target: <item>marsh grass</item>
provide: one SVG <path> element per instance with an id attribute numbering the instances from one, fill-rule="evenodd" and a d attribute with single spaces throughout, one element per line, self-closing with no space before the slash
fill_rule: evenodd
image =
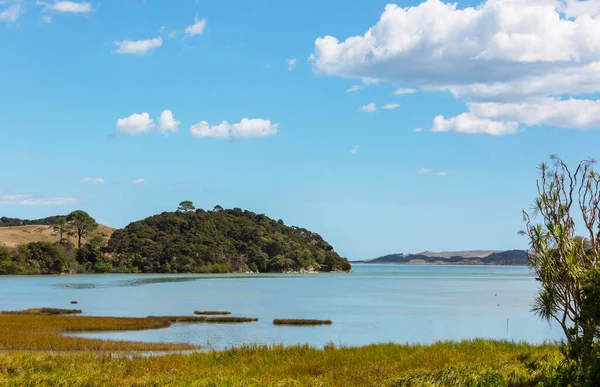
<path id="1" fill-rule="evenodd" d="M 171 322 L 176 323 L 240 323 L 253 322 L 258 321 L 258 318 L 238 317 L 221 316 L 217 317 L 197 316 L 164 316 L 162 317 L 150 317 L 153 318 L 162 318 L 166 319 Z"/>
<path id="2" fill-rule="evenodd" d="M 305 319 L 275 319 L 273 322 L 274 325 L 331 325 L 333 321 L 329 320 L 325 320 Z"/>
<path id="3" fill-rule="evenodd" d="M 63 334 L 73 332 L 127 331 L 166 328 L 171 326 L 171 322 L 164 318 L 130 318 L 66 316 L 58 314 L 24 313 L 19 314 L 12 312 L 8 314 L 0 314 L 0 350 L 31 350 L 54 351 L 148 351 L 183 350 L 198 348 L 187 344 L 161 344 L 119 341 L 108 341 L 67 336 Z"/>
<path id="4" fill-rule="evenodd" d="M 194 311 L 194 314 L 197 315 L 230 315 L 231 313 L 232 312 L 224 311 Z"/>
<path id="5" fill-rule="evenodd" d="M 81 314 L 83 310 L 75 309 L 70 309 L 48 308 L 33 308 L 19 311 L 5 311 L 0 313 L 0 314 L 15 315 L 66 315 Z"/>
<path id="6" fill-rule="evenodd" d="M 189 386 L 426 386 L 534 386 L 546 379 L 562 357 L 554 345 L 534 345 L 476 340 L 460 342 L 442 342 L 427 346 L 384 344 L 361 347 L 334 347 L 324 350 L 303 346 L 288 347 L 278 346 L 250 346 L 219 352 L 200 352 L 189 355 L 168 355 L 156 357 L 111 358 L 105 355 L 92 353 L 74 353 L 62 355 L 36 354 L 11 354 L 0 356 L 0 384 L 7 386 L 67 385 L 72 386 Z"/>

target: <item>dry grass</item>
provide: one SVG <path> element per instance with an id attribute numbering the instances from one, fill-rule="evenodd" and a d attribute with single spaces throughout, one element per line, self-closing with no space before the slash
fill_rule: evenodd
<path id="1" fill-rule="evenodd" d="M 170 355 L 155 357 L 112 358 L 105 355 L 86 353 L 62 355 L 36 354 L 11 354 L 0 357 L 0 384 L 6 386 L 141 386 L 145 385 L 162 386 L 417 386 L 534 386 L 543 381 L 560 359 L 560 352 L 552 345 L 534 346 L 523 344 L 477 340 L 457 343 L 449 342 L 423 346 L 385 344 L 354 348 L 331 348 L 324 350 L 303 346 L 285 348 L 281 346 L 268 347 L 254 346 L 220 352 L 196 353 L 189 355 Z"/>
<path id="2" fill-rule="evenodd" d="M 164 318 L 172 322 L 177 323 L 238 323 L 253 322 L 258 321 L 258 318 L 238 317 L 230 317 L 226 316 L 220 317 L 193 316 L 164 316 L 162 317 L 150 317 L 153 318 Z"/>
<path id="3" fill-rule="evenodd" d="M 274 325 L 331 325 L 333 321 L 329 320 L 304 319 L 275 319 L 273 322 Z"/>
<path id="4" fill-rule="evenodd" d="M 0 312 L 0 314 L 11 315 L 66 315 L 81 314 L 83 310 L 75 309 L 69 309 L 47 308 L 33 308 L 19 311 L 6 311 Z"/>
<path id="5" fill-rule="evenodd" d="M 38 242 L 42 241 L 57 242 L 59 237 L 57 233 L 53 230 L 53 226 L 33 225 L 24 226 L 0 227 L 0 246 L 14 247 L 32 242 Z M 96 234 L 103 236 L 107 238 L 116 230 L 112 228 L 104 225 L 99 225 Z M 70 240 L 76 245 L 77 241 L 73 236 Z"/>
<path id="6" fill-rule="evenodd" d="M 192 349 L 196 347 L 185 344 L 159 344 L 117 341 L 110 341 L 64 336 L 63 334 L 69 332 L 120 331 L 140 330 L 166 328 L 172 324 L 167 318 L 129 318 L 67 316 L 55 314 L 30 313 L 18 314 L 13 312 L 8 314 L 0 314 L 0 350 L 82 351 L 152 351 Z"/>
<path id="7" fill-rule="evenodd" d="M 194 311 L 194 314 L 199 315 L 230 315 L 231 313 L 232 312 L 224 311 Z"/>

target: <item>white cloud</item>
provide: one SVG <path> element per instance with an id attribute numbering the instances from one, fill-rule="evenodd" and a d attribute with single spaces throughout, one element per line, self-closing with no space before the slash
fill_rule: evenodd
<path id="1" fill-rule="evenodd" d="M 146 179 L 142 178 L 138 178 L 140 179 L 136 179 L 132 181 L 131 180 L 131 184 L 136 184 L 134 185 L 141 184 L 142 184 L 146 182 Z"/>
<path id="2" fill-rule="evenodd" d="M 449 173 L 445 171 L 439 171 L 423 167 L 419 169 L 419 172 L 422 174 L 429 174 L 439 176 L 445 176 L 449 175 Z"/>
<path id="3" fill-rule="evenodd" d="M 65 197 L 61 198 L 47 198 L 33 195 L 29 194 L 12 194 L 4 193 L 0 190 L 0 204 L 19 205 L 56 206 L 60 206 L 75 205 L 79 203 L 77 199 Z"/>
<path id="4" fill-rule="evenodd" d="M 392 110 L 396 109 L 401 106 L 400 105 L 396 103 L 392 103 L 394 104 L 387 104 L 382 107 L 382 109 L 388 110 Z"/>
<path id="5" fill-rule="evenodd" d="M 218 125 L 211 125 L 207 122 L 203 121 L 191 126 L 191 134 L 195 137 L 203 138 L 204 137 L 210 137 L 220 139 L 226 139 L 235 140 L 270 136 L 278 133 L 279 124 L 272 124 L 270 120 L 256 119 L 250 119 L 244 118 L 238 123 L 231 124 L 225 121 Z"/>
<path id="6" fill-rule="evenodd" d="M 190 25 L 185 28 L 185 35 L 190 36 L 202 35 L 206 26 L 207 22 L 206 18 L 200 19 L 197 15 L 194 19 L 194 24 Z"/>
<path id="7" fill-rule="evenodd" d="M 173 39 L 177 37 L 178 33 L 179 32 L 173 31 L 172 31 L 167 34 L 167 36 L 168 38 Z"/>
<path id="8" fill-rule="evenodd" d="M 422 128 L 416 128 L 415 127 L 414 132 L 418 133 L 422 132 Z"/>
<path id="9" fill-rule="evenodd" d="M 361 107 L 360 108 L 361 111 L 368 112 L 373 112 L 377 110 L 377 107 L 375 103 L 370 103 Z"/>
<path id="10" fill-rule="evenodd" d="M 350 153 L 355 154 L 357 154 L 359 152 L 360 148 L 360 146 L 358 145 L 354 146 L 350 151 Z"/>
<path id="11" fill-rule="evenodd" d="M 114 43 L 117 47 L 113 52 L 117 54 L 126 54 L 143 55 L 156 48 L 162 46 L 163 41 L 162 37 L 158 37 L 152 39 L 133 41 L 128 40 L 120 41 L 115 41 Z"/>
<path id="12" fill-rule="evenodd" d="M 416 89 L 410 88 L 400 88 L 396 90 L 395 90 L 394 94 L 397 95 L 401 95 L 412 94 L 416 92 Z"/>
<path id="13" fill-rule="evenodd" d="M 264 66 L 265 69 L 271 69 L 272 67 L 273 66 L 269 63 L 266 63 Z"/>
<path id="14" fill-rule="evenodd" d="M 42 18 L 45 23 L 50 24 L 52 23 L 52 19 L 51 16 L 45 16 Z"/>
<path id="15" fill-rule="evenodd" d="M 356 92 L 360 90 L 361 90 L 362 87 L 359 85 L 354 85 L 345 91 L 348 93 L 352 92 Z"/>
<path id="16" fill-rule="evenodd" d="M 168 132 L 177 132 L 181 121 L 176 121 L 171 110 L 164 110 L 161 114 L 158 120 L 158 130 L 164 134 Z"/>
<path id="17" fill-rule="evenodd" d="M 517 132 L 518 124 L 517 122 L 501 122 L 475 116 L 471 113 L 462 113 L 462 114 L 446 119 L 440 115 L 434 118 L 432 132 L 455 132 L 471 134 L 479 134 L 502 135 L 513 134 Z"/>
<path id="18" fill-rule="evenodd" d="M 21 7 L 20 3 L 16 3 L 9 6 L 1 12 L 0 13 L 0 22 L 4 21 L 5 22 L 15 22 L 19 17 L 21 13 Z M 1 2 L 0 2 L 0 4 L 5 4 Z"/>
<path id="19" fill-rule="evenodd" d="M 39 2 L 37 3 L 45 5 L 45 9 L 63 13 L 89 13 L 94 11 L 92 5 L 88 2 L 61 1 L 56 1 L 58 2 L 50 3 Z"/>
<path id="20" fill-rule="evenodd" d="M 470 111 L 448 120 L 438 117 L 433 129 L 496 134 L 514 133 L 519 125 L 549 125 L 580 128 L 597 127 L 595 112 L 597 100 L 571 100 L 573 96 L 600 92 L 600 0 L 486 0 L 476 6 L 459 8 L 456 3 L 445 3 L 439 0 L 427 0 L 417 5 L 404 8 L 393 4 L 387 5 L 378 22 L 362 35 L 351 36 L 341 41 L 332 36 L 324 36 L 315 40 L 315 48 L 310 58 L 316 73 L 347 78 L 370 79 L 400 83 L 431 91 L 447 90 L 457 97 L 465 97 L 475 103 L 488 102 L 499 104 L 478 106 L 514 111 L 520 107 L 533 107 L 532 111 L 522 109 L 520 114 L 503 114 L 511 119 L 497 121 L 478 114 L 477 105 L 468 106 Z M 559 109 L 553 113 L 543 111 L 550 104 Z M 396 94 L 405 94 L 413 88 L 401 88 Z M 556 96 L 553 102 L 534 102 Z M 575 110 L 561 109 L 567 106 Z M 592 112 L 581 109 L 592 108 Z"/>
<path id="21" fill-rule="evenodd" d="M 122 134 L 133 135 L 141 133 L 147 133 L 153 131 L 155 127 L 154 121 L 147 112 L 145 112 L 140 114 L 136 113 L 124 118 L 118 119 L 116 127 L 115 134 Z"/>
<path id="22" fill-rule="evenodd" d="M 92 185 L 95 185 L 104 184 L 104 181 L 105 182 L 103 178 L 85 177 L 80 180 L 80 182 Z"/>
<path id="23" fill-rule="evenodd" d="M 287 65 L 289 71 L 293 71 L 296 67 L 297 60 L 295 59 L 289 59 L 286 61 Z"/>

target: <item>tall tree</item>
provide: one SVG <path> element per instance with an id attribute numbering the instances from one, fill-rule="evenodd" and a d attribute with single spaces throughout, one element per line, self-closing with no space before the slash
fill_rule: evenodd
<path id="1" fill-rule="evenodd" d="M 177 209 L 178 212 L 190 212 L 195 210 L 195 206 L 194 206 L 192 201 L 181 201 Z"/>
<path id="2" fill-rule="evenodd" d="M 577 364 L 579 377 L 584 378 L 589 374 L 593 361 L 594 349 L 600 338 L 600 320 L 587 310 L 592 307 L 599 308 L 592 300 L 597 295 L 589 291 L 590 278 L 598 278 L 594 274 L 599 270 L 600 258 L 600 176 L 593 169 L 593 160 L 585 160 L 579 163 L 573 173 L 561 159 L 553 155 L 550 164 L 542 163 L 539 167 L 539 177 L 537 183 L 538 194 L 532 207 L 531 214 L 523 211 L 526 228 L 522 233 L 528 236 L 530 244 L 528 261 L 541 285 L 541 289 L 535 301 L 533 311 L 545 320 L 554 321 L 562 328 L 566 340 L 568 357 Z M 537 217 L 542 222 L 535 225 L 531 219 Z M 576 230 L 585 233 L 584 237 L 576 236 Z M 576 220 L 581 222 L 576 229 Z"/>
<path id="3" fill-rule="evenodd" d="M 98 225 L 94 219 L 90 215 L 85 212 L 80 210 L 76 210 L 67 216 L 67 221 L 73 228 L 77 236 L 78 242 L 78 248 L 81 248 L 82 244 L 82 238 L 85 238 L 98 228 Z"/>
<path id="4" fill-rule="evenodd" d="M 67 237 L 71 236 L 72 234 L 72 229 L 66 217 L 60 217 L 56 222 L 53 227 L 53 230 L 59 234 L 59 243 L 62 243 L 66 241 Z"/>

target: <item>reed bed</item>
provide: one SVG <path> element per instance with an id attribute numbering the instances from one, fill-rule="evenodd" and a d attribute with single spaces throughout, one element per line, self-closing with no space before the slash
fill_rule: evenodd
<path id="1" fill-rule="evenodd" d="M 333 321 L 329 320 L 304 319 L 275 319 L 273 322 L 274 325 L 331 325 Z"/>
<path id="2" fill-rule="evenodd" d="M 12 312 L 8 314 L 0 314 L 0 350 L 80 351 L 161 351 L 194 349 L 198 347 L 186 344 L 165 344 L 99 340 L 67 336 L 63 334 L 71 332 L 125 331 L 168 328 L 172 323 L 166 318 L 128 318 L 68 316 L 56 314 L 35 314 L 30 312 L 19 314 Z"/>
<path id="3" fill-rule="evenodd" d="M 49 385 L 76 386 L 189 386 L 410 386 L 534 386 L 545 382 L 562 357 L 554 345 L 536 346 L 516 343 L 476 340 L 460 342 L 444 342 L 426 346 L 385 344 L 353 348 L 329 346 L 326 350 L 303 346 L 288 347 L 276 346 L 251 346 L 219 352 L 200 352 L 189 355 L 169 355 L 154 357 L 115 358 L 95 353 L 74 353 L 62 355 L 36 354 L 11 354 L 0 356 L 0 384 L 4 386 L 45 386 Z"/>
<path id="4" fill-rule="evenodd" d="M 229 315 L 232 313 L 228 311 L 194 311 L 194 314 L 197 315 Z"/>

